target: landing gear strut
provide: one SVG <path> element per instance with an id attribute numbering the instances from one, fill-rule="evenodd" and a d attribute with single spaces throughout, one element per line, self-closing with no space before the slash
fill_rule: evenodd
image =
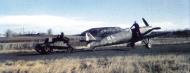
<path id="1" fill-rule="evenodd" d="M 151 40 L 149 39 L 145 39 L 146 40 L 143 40 L 144 45 L 145 43 L 145 47 L 149 49 L 152 48 Z"/>

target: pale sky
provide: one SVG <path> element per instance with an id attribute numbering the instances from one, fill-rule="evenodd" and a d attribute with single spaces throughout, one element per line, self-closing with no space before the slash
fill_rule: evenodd
<path id="1" fill-rule="evenodd" d="M 129 27 L 136 21 L 142 26 L 144 26 L 141 19 L 143 17 L 153 26 L 158 26 L 162 27 L 162 30 L 169 30 L 186 29 L 190 29 L 190 0 L 0 0 L 0 33 L 4 33 L 7 29 L 11 29 L 15 32 L 23 32 L 21 31 L 30 32 L 46 32 L 48 28 L 49 29 L 53 29 L 53 33 L 57 33 L 64 32 L 67 34 L 77 34 L 82 32 L 88 29 L 96 27 L 111 27 L 115 26 L 123 28 L 125 28 Z"/>

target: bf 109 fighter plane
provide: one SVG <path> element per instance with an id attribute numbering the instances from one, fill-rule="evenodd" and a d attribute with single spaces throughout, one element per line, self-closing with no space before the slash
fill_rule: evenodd
<path id="1" fill-rule="evenodd" d="M 142 27 L 139 27 L 138 23 L 135 22 L 132 26 L 131 28 L 127 28 L 119 32 L 115 33 L 112 34 L 100 39 L 95 38 L 91 33 L 87 32 L 85 36 L 86 37 L 85 41 L 88 42 L 88 46 L 92 49 L 96 49 L 94 48 L 104 46 L 114 45 L 127 43 L 128 45 L 129 46 L 134 47 L 136 42 L 141 41 L 144 43 L 146 48 L 151 48 L 151 44 L 152 45 L 150 41 L 150 38 L 156 37 L 158 35 L 151 35 L 151 32 L 154 30 L 162 29 L 159 27 L 155 27 L 149 26 L 149 25 L 145 19 L 143 17 L 142 19 L 143 21 L 146 26 Z"/>

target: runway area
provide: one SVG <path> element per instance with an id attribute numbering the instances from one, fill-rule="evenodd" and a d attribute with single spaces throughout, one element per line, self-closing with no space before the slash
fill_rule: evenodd
<path id="1" fill-rule="evenodd" d="M 190 55 L 190 43 L 184 43 L 182 44 L 161 44 L 153 45 L 151 49 L 147 49 L 143 46 L 138 46 L 134 48 L 124 47 L 104 47 L 98 48 L 94 51 L 90 50 L 84 50 L 80 49 L 76 50 L 72 53 L 67 53 L 63 51 L 56 51 L 51 54 L 47 54 L 43 55 L 39 54 L 35 51 L 34 50 L 16 51 L 7 51 L 5 52 L 1 51 L 0 54 L 0 60 L 1 62 L 10 60 L 14 61 L 21 60 L 31 61 L 40 60 L 53 60 L 58 59 L 71 58 L 75 59 L 76 58 L 82 59 L 89 58 L 97 58 L 106 57 L 123 56 L 139 56 L 156 55 L 171 55 L 169 54 L 176 55 Z"/>

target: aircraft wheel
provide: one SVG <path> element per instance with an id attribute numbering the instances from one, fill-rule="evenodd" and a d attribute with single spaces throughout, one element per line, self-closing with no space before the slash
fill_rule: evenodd
<path id="1" fill-rule="evenodd" d="M 149 49 L 152 48 L 151 40 L 149 39 L 145 39 L 146 40 L 143 40 L 144 45 L 145 43 L 145 47 Z"/>
<path id="2" fill-rule="evenodd" d="M 152 48 L 152 44 L 148 43 L 149 44 L 145 44 L 145 47 L 149 49 Z"/>
<path id="3" fill-rule="evenodd" d="M 126 46 L 129 47 L 135 48 L 135 43 L 130 43 Z"/>

